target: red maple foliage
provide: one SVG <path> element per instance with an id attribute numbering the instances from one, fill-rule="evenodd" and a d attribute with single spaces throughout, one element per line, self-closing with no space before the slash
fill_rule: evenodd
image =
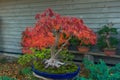
<path id="1" fill-rule="evenodd" d="M 96 42 L 96 36 L 94 32 L 84 24 L 83 20 L 79 18 L 66 16 L 62 16 L 54 12 L 50 9 L 45 10 L 43 13 L 40 14 L 37 14 L 35 17 L 37 21 L 36 22 L 34 27 L 27 27 L 23 33 L 22 36 L 22 42 L 23 50 L 22 48 L 23 53 L 32 53 L 30 49 L 30 48 L 34 48 L 39 50 L 43 48 L 48 48 L 54 46 L 60 46 L 66 42 L 69 38 L 69 37 L 74 36 L 78 37 L 80 39 L 86 44 L 90 44 L 94 45 Z"/>

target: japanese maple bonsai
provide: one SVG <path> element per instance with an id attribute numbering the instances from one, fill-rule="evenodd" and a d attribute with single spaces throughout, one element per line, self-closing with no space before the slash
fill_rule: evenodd
<path id="1" fill-rule="evenodd" d="M 98 44 L 99 48 L 103 49 L 104 52 L 108 55 L 114 55 L 116 52 L 117 45 L 118 43 L 118 39 L 116 37 L 117 33 L 118 35 L 117 28 L 116 28 L 111 27 L 114 25 L 111 23 L 108 24 L 103 26 L 98 32 L 99 36 L 98 40 Z"/>
<path id="2" fill-rule="evenodd" d="M 62 53 L 65 53 L 65 55 L 62 57 L 69 57 L 66 55 L 66 53 L 69 54 L 66 49 L 65 47 L 67 46 L 70 39 L 74 36 L 78 38 L 88 38 L 92 45 L 96 43 L 96 36 L 92 31 L 92 30 L 87 27 L 83 22 L 83 20 L 75 17 L 62 16 L 54 12 L 50 9 L 48 9 L 43 12 L 43 13 L 39 14 L 37 14 L 35 18 L 36 18 L 37 22 L 36 22 L 34 27 L 27 27 L 25 31 L 23 32 L 22 37 L 22 44 L 23 48 L 22 50 L 24 54 L 37 54 L 37 55 L 37 57 L 42 58 L 37 62 L 41 62 L 41 63 L 38 67 L 44 64 L 44 71 L 47 68 L 51 67 L 57 69 L 55 68 L 60 68 L 66 65 L 68 64 L 61 60 L 60 59 L 59 55 Z M 25 62 L 30 62 L 32 57 L 33 59 L 34 57 L 33 56 L 29 57 L 30 60 L 27 60 L 28 58 L 24 57 L 25 58 L 24 61 L 20 60 L 18 61 L 22 63 L 23 62 L 26 60 L 27 61 Z M 94 37 L 90 37 L 90 35 L 92 36 Z M 37 64 L 36 62 L 33 63 Z M 73 65 L 72 63 L 71 67 Z M 85 35 L 80 35 L 83 34 Z M 38 54 L 36 53 L 40 53 Z"/>

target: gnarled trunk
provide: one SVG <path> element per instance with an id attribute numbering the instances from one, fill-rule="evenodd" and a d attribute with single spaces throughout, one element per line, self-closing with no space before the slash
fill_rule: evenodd
<path id="1" fill-rule="evenodd" d="M 61 67 L 59 66 L 64 65 L 64 63 L 59 61 L 57 58 L 57 55 L 61 52 L 64 47 L 65 45 L 66 47 L 66 45 L 71 38 L 70 36 L 66 41 L 60 48 L 60 50 L 59 48 L 56 52 L 55 48 L 56 50 L 56 46 L 58 46 L 59 39 L 60 35 L 59 37 L 60 34 L 59 33 L 56 37 L 55 43 L 51 48 L 51 58 L 45 61 L 46 66 L 44 67 L 46 68 L 50 66 L 55 67 Z"/>

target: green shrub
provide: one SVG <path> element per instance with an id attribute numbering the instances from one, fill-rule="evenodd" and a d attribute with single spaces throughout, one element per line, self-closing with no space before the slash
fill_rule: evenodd
<path id="1" fill-rule="evenodd" d="M 33 73 L 32 72 L 31 67 L 27 67 L 23 68 L 21 71 L 20 69 L 20 74 L 25 75 Z"/>
<path id="2" fill-rule="evenodd" d="M 44 49 L 40 51 L 40 50 L 31 49 L 33 52 L 33 54 L 25 54 L 19 57 L 18 62 L 20 65 L 32 65 L 33 62 L 38 59 L 42 59 L 40 60 L 46 59 L 50 57 L 50 49 Z M 46 57 L 46 55 L 47 55 L 47 56 Z"/>
<path id="3" fill-rule="evenodd" d="M 18 63 L 21 65 L 31 65 L 32 60 L 36 57 L 35 56 L 34 54 L 27 54 L 20 56 L 18 60 Z"/>
<path id="4" fill-rule="evenodd" d="M 108 67 L 103 60 L 100 60 L 100 62 L 96 64 L 93 64 L 95 63 L 88 61 L 90 60 L 84 59 L 83 63 L 84 63 L 86 70 L 87 68 L 90 72 L 89 78 L 87 79 L 86 77 L 86 80 L 120 80 L 120 63 L 115 65 L 115 66 L 112 67 Z"/>
<path id="5" fill-rule="evenodd" d="M 65 62 L 69 61 L 70 62 L 71 60 L 71 63 L 74 57 L 75 56 L 67 51 L 69 50 L 62 50 L 60 54 L 59 55 L 60 58 Z"/>
<path id="6" fill-rule="evenodd" d="M 76 79 L 74 80 L 120 80 L 120 63 L 115 65 L 116 66 L 110 67 L 108 67 L 103 60 L 100 60 L 99 63 L 95 64 L 92 62 L 86 59 L 84 59 L 83 64 L 86 66 L 84 67 L 90 71 L 89 77 L 87 78 L 80 76 L 81 77 L 76 77 Z"/>
<path id="7" fill-rule="evenodd" d="M 17 79 L 6 76 L 0 76 L 0 80 L 17 80 Z"/>

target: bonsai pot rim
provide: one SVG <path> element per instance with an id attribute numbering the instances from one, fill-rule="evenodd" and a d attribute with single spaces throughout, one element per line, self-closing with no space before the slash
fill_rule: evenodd
<path id="1" fill-rule="evenodd" d="M 104 53 L 109 56 L 111 56 L 116 54 L 116 48 L 104 48 Z"/>
<path id="2" fill-rule="evenodd" d="M 79 52 L 82 53 L 87 53 L 88 52 L 90 48 L 85 46 L 79 46 L 77 47 Z"/>
<path id="3" fill-rule="evenodd" d="M 34 66 L 32 66 L 32 70 L 37 76 L 41 76 L 46 78 L 57 79 L 69 79 L 73 78 L 78 74 L 80 70 L 80 66 L 79 65 L 77 70 L 73 72 L 60 74 L 56 74 L 52 73 L 42 72 L 34 68 Z"/>
<path id="4" fill-rule="evenodd" d="M 104 50 L 110 50 L 108 51 L 112 50 L 111 51 L 116 50 L 116 48 L 104 48 Z"/>

